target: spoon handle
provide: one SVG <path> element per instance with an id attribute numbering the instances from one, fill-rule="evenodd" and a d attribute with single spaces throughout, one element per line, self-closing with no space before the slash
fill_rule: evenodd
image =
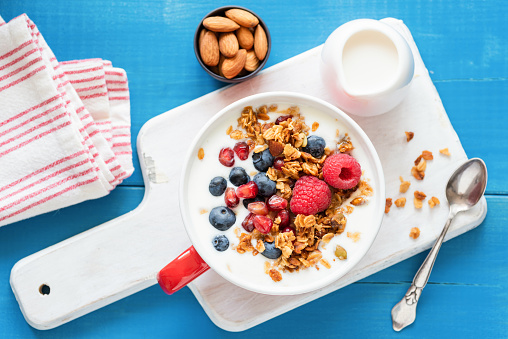
<path id="1" fill-rule="evenodd" d="M 416 306 L 422 291 L 429 279 L 433 267 L 441 246 L 452 220 L 456 213 L 455 211 L 451 210 L 443 230 L 416 274 L 410 287 L 400 302 L 394 306 L 391 313 L 392 315 L 392 321 L 394 330 L 399 331 L 413 323 L 416 317 Z"/>

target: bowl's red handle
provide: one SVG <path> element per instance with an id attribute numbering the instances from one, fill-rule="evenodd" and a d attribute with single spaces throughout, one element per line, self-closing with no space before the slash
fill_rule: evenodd
<path id="1" fill-rule="evenodd" d="M 166 294 L 172 294 L 180 289 L 209 269 L 209 267 L 199 255 L 193 246 L 191 246 L 166 266 L 158 273 L 157 278 L 159 284 Z"/>

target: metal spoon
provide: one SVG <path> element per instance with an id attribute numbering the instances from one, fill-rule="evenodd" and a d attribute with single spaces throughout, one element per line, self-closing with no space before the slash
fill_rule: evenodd
<path id="1" fill-rule="evenodd" d="M 430 276 L 435 261 L 446 234 L 455 215 L 460 212 L 465 211 L 473 207 L 480 199 L 485 191 L 487 180 L 487 171 L 485 163 L 481 159 L 473 158 L 462 165 L 454 172 L 450 178 L 446 187 L 446 196 L 450 206 L 450 210 L 448 218 L 442 232 L 423 263 L 416 274 L 410 287 L 400 302 L 394 306 L 391 312 L 394 331 L 399 331 L 413 323 L 416 317 L 416 306 L 422 291 L 426 285 Z"/>

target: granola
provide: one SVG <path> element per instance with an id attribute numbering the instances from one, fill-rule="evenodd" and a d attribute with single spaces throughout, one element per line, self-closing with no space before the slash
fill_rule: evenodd
<path id="1" fill-rule="evenodd" d="M 331 265 L 322 255 L 320 248 L 327 244 L 337 235 L 341 234 L 345 231 L 347 220 L 346 215 L 351 214 L 355 206 L 365 205 L 373 194 L 373 188 L 362 179 L 356 187 L 346 190 L 332 189 L 332 198 L 328 208 L 322 212 L 312 215 L 297 214 L 291 220 L 290 227 L 281 227 L 281 217 L 272 215 L 273 225 L 269 234 L 263 234 L 256 229 L 249 234 L 236 232 L 240 242 L 233 248 L 239 253 L 251 252 L 255 254 L 264 252 L 266 243 L 274 243 L 276 249 L 280 250 L 281 255 L 271 264 L 265 262 L 265 272 L 275 281 L 279 281 L 283 278 L 280 272 L 292 272 L 313 267 L 319 269 L 318 264 L 330 269 Z M 292 189 L 296 181 L 302 177 L 308 175 L 323 179 L 323 168 L 326 158 L 336 153 L 350 153 L 355 148 L 348 134 L 340 135 L 337 130 L 337 143 L 335 149 L 325 148 L 324 153 L 320 158 L 302 150 L 307 146 L 310 129 L 297 106 L 281 111 L 275 106 L 261 106 L 258 110 L 249 106 L 244 108 L 238 120 L 238 129 L 229 131 L 230 137 L 234 138 L 242 136 L 255 145 L 253 152 L 262 152 L 268 148 L 271 156 L 283 158 L 283 164 L 280 169 L 270 166 L 266 172 L 266 176 L 276 183 L 276 194 L 289 201 L 292 196 Z M 276 112 L 282 114 L 274 124 L 267 119 L 267 112 Z M 360 240 L 360 232 L 348 232 L 347 236 L 355 242 Z M 339 260 L 347 259 L 347 254 L 343 248 L 339 246 L 342 250 Z M 320 126 L 315 121 L 312 125 L 312 132 Z"/>

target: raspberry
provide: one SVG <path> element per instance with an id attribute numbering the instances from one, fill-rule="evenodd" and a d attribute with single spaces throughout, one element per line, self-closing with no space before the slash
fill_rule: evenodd
<path id="1" fill-rule="evenodd" d="M 329 187 L 324 181 L 312 176 L 304 176 L 299 179 L 294 186 L 292 198 L 290 204 L 291 211 L 295 214 L 313 215 L 326 209 L 330 204 L 332 195 Z"/>
<path id="2" fill-rule="evenodd" d="M 234 151 L 241 160 L 245 160 L 248 158 L 249 154 L 249 147 L 246 142 L 239 142 L 237 143 L 236 143 L 233 149 L 234 149 Z"/>
<path id="3" fill-rule="evenodd" d="M 330 185 L 338 189 L 349 189 L 355 187 L 360 180 L 362 172 L 360 165 L 355 158 L 347 154 L 337 153 L 327 158 L 324 164 L 323 171 L 324 180 Z"/>
<path id="4" fill-rule="evenodd" d="M 221 164 L 227 167 L 231 167 L 233 166 L 235 161 L 234 157 L 234 153 L 232 149 L 228 147 L 226 148 L 222 148 L 220 151 L 219 156 L 219 160 Z"/>

